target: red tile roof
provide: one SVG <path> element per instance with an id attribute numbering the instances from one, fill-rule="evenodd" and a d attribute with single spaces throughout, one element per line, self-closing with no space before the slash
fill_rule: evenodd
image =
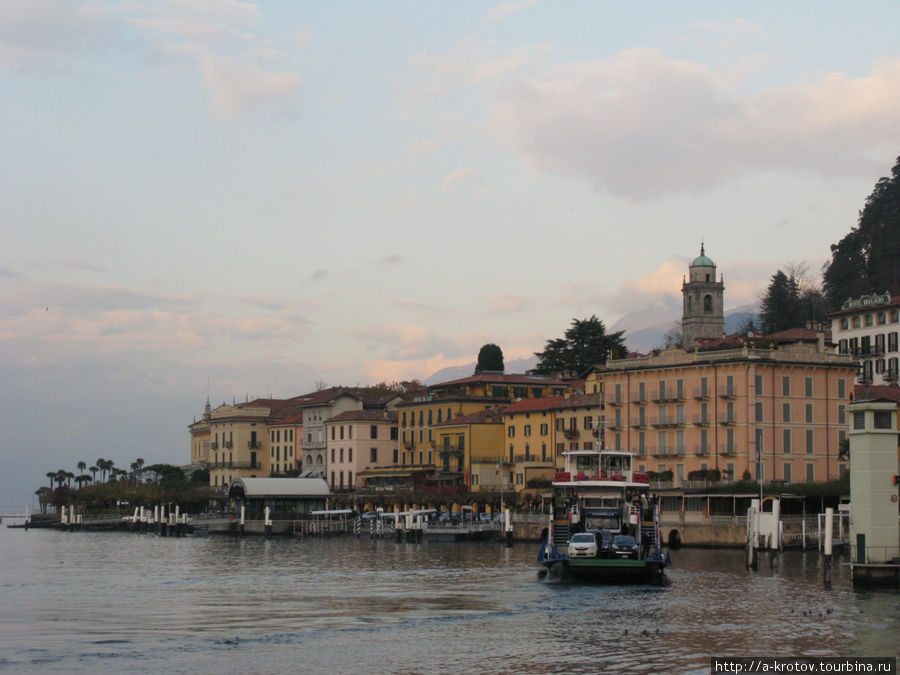
<path id="1" fill-rule="evenodd" d="M 480 373 L 468 377 L 436 384 L 428 387 L 429 390 L 438 389 L 450 386 L 456 386 L 466 384 L 474 384 L 478 383 L 487 384 L 513 384 L 536 385 L 551 385 L 556 384 L 561 385 L 566 384 L 556 379 L 542 376 L 533 376 L 521 374 L 489 373 Z"/>
<path id="2" fill-rule="evenodd" d="M 326 424 L 330 423 L 350 421 L 364 421 L 397 423 L 399 414 L 395 411 L 390 411 L 378 409 L 364 409 L 362 410 L 352 410 L 343 412 L 326 420 Z"/>
<path id="3" fill-rule="evenodd" d="M 491 409 L 486 409 L 465 415 L 459 416 L 447 421 L 433 425 L 437 427 L 456 426 L 470 424 L 502 424 L 502 417 L 499 410 Z"/>
<path id="4" fill-rule="evenodd" d="M 554 409 L 561 402 L 565 400 L 564 397 L 543 397 L 539 398 L 533 398 L 523 399 L 503 408 L 501 412 L 505 414 L 510 413 L 510 414 Z"/>
<path id="5" fill-rule="evenodd" d="M 889 385 L 855 385 L 853 395 L 855 401 L 885 399 L 900 403 L 900 386 L 894 384 Z"/>

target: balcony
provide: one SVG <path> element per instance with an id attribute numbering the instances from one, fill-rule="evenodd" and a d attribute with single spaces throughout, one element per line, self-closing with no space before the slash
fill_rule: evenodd
<path id="1" fill-rule="evenodd" d="M 736 392 L 734 386 L 720 386 L 718 389 L 718 394 L 719 398 L 732 399 L 736 397 Z"/>
<path id="2" fill-rule="evenodd" d="M 698 456 L 705 456 L 709 454 L 709 450 L 708 445 L 698 444 L 693 445 L 693 453 Z"/>
<path id="3" fill-rule="evenodd" d="M 258 470 L 262 468 L 261 462 L 226 462 L 221 462 L 213 463 L 208 467 L 211 469 L 254 469 Z"/>
<path id="4" fill-rule="evenodd" d="M 227 441 L 225 442 L 224 443 L 224 447 L 227 448 L 233 448 L 233 442 L 231 441 Z"/>
<path id="5" fill-rule="evenodd" d="M 710 424 L 709 415 L 694 415 L 692 421 L 695 426 L 707 426 Z"/>
<path id="6" fill-rule="evenodd" d="M 260 441 L 254 441 L 250 440 L 252 441 L 248 441 L 248 448 L 253 449 L 261 449 L 262 446 Z"/>
<path id="7" fill-rule="evenodd" d="M 709 393 L 708 388 L 697 387 L 692 390 L 693 399 L 698 400 L 709 400 Z"/>
<path id="8" fill-rule="evenodd" d="M 579 432 L 577 429 L 573 429 L 569 428 L 564 430 L 564 435 L 566 439 L 570 440 L 574 440 L 579 438 Z M 614 424 L 609 424 L 610 428 L 613 428 Z"/>
<path id="9" fill-rule="evenodd" d="M 731 456 L 736 455 L 738 451 L 736 445 L 729 446 L 725 445 L 719 448 L 719 455 L 726 456 Z"/>
<path id="10" fill-rule="evenodd" d="M 684 417 L 680 414 L 675 416 L 671 416 L 651 418 L 651 425 L 658 428 L 670 428 L 684 425 Z"/>
<path id="11" fill-rule="evenodd" d="M 551 460 L 547 459 L 542 459 L 541 457 L 531 454 L 526 454 L 524 455 L 515 455 L 514 457 L 515 463 L 541 463 L 552 464 Z"/>
<path id="12" fill-rule="evenodd" d="M 644 428 L 647 426 L 646 417 L 637 417 L 631 419 L 630 426 L 633 428 Z"/>
<path id="13" fill-rule="evenodd" d="M 647 404 L 648 399 L 645 393 L 636 392 L 632 394 L 631 399 L 632 403 L 639 405 Z"/>
<path id="14" fill-rule="evenodd" d="M 673 387 L 671 388 L 668 387 L 663 390 L 659 390 L 652 400 L 656 403 L 663 403 L 676 402 L 684 400 L 683 391 L 678 391 L 678 389 Z"/>
<path id="15" fill-rule="evenodd" d="M 718 423 L 722 425 L 733 425 L 737 423 L 735 413 L 720 413 L 718 416 Z"/>
<path id="16" fill-rule="evenodd" d="M 610 399 L 605 401 L 605 404 L 614 407 L 618 407 L 623 405 L 623 401 L 621 399 L 617 398 L 612 398 Z"/>

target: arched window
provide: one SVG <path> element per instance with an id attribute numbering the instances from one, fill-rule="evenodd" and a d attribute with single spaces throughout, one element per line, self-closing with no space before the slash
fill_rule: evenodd
<path id="1" fill-rule="evenodd" d="M 705 295 L 703 301 L 703 307 L 705 312 L 712 312 L 712 295 Z"/>
<path id="2" fill-rule="evenodd" d="M 692 297 L 691 295 L 687 295 L 687 310 L 690 312 L 692 309 Z"/>

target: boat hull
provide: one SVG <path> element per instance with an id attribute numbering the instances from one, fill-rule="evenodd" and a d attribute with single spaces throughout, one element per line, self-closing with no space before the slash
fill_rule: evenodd
<path id="1" fill-rule="evenodd" d="M 597 558 L 577 558 L 564 561 L 564 569 L 568 576 L 581 580 L 604 582 L 640 581 L 659 582 L 664 579 L 664 573 L 665 563 L 645 560 L 631 559 Z"/>

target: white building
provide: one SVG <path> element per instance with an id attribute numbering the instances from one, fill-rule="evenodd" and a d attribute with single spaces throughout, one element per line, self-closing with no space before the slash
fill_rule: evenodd
<path id="1" fill-rule="evenodd" d="M 900 294 L 886 292 L 878 295 L 865 295 L 859 298 L 847 300 L 840 310 L 829 315 L 832 322 L 832 339 L 838 346 L 839 353 L 856 355 L 859 360 L 857 383 L 880 385 L 898 382 L 898 358 L 900 354 L 898 347 L 898 333 L 900 329 Z"/>

